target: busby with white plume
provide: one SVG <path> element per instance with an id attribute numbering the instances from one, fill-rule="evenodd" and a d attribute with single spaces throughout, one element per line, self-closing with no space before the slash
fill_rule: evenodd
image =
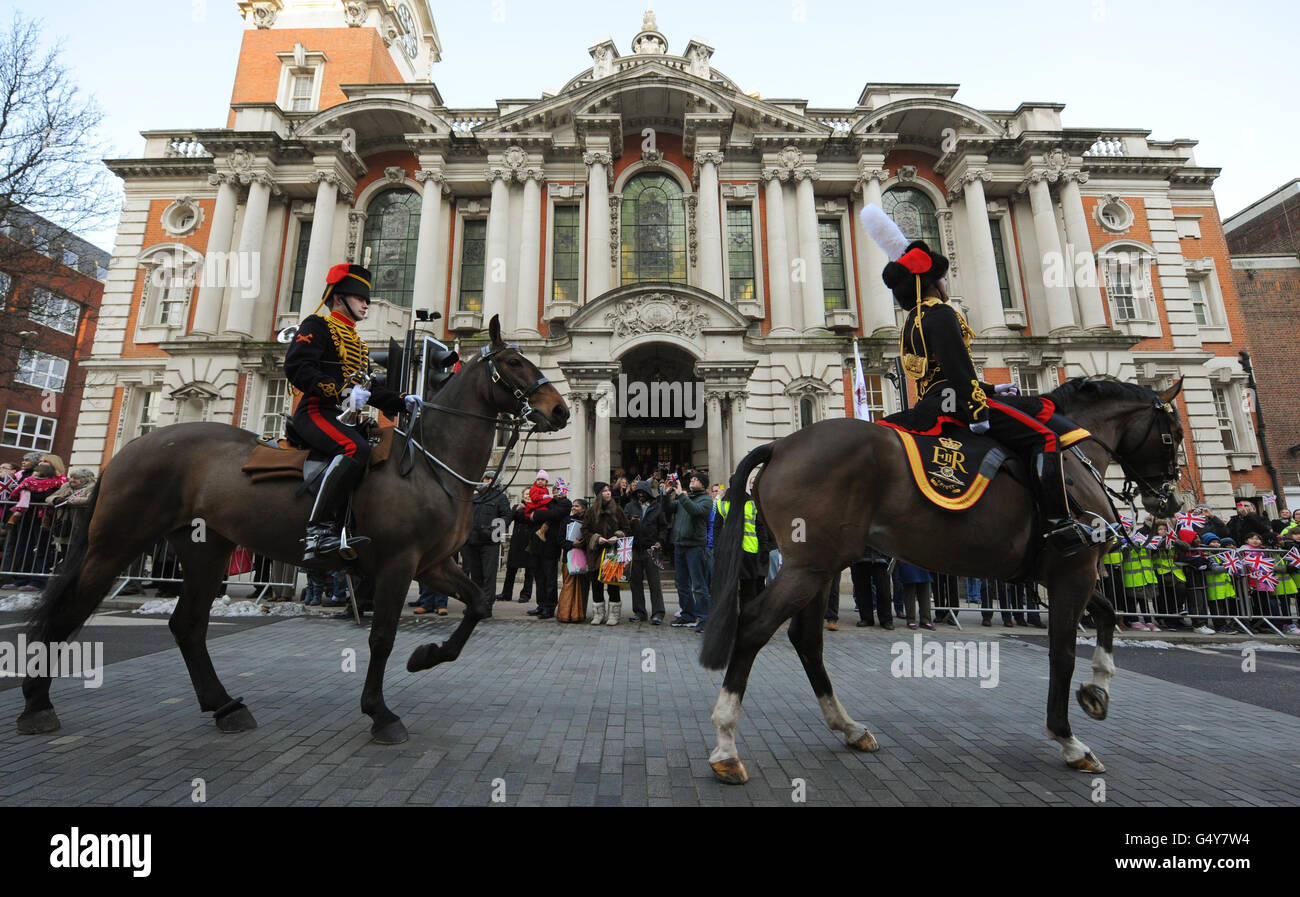
<path id="1" fill-rule="evenodd" d="M 893 220 L 877 205 L 866 204 L 861 214 L 863 225 L 870 237 L 885 253 L 889 260 L 882 272 L 882 280 L 890 289 L 899 305 L 906 310 L 915 307 L 928 288 L 937 283 L 946 275 L 950 264 L 947 258 L 931 250 L 923 240 L 908 241 L 906 236 Z"/>

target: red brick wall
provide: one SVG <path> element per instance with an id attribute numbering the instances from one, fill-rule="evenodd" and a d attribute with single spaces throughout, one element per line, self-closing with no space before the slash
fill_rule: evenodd
<path id="1" fill-rule="evenodd" d="M 1227 242 L 1232 252 L 1236 254 L 1260 254 L 1277 253 L 1300 254 L 1300 195 L 1292 195 L 1287 200 L 1248 222 L 1234 229 Z"/>
<path id="2" fill-rule="evenodd" d="M 276 103 L 283 64 L 277 53 L 291 53 L 295 44 L 301 42 L 308 52 L 323 52 L 326 58 L 320 89 L 319 109 L 326 109 L 346 102 L 340 84 L 391 84 L 405 81 L 383 44 L 378 31 L 373 28 L 336 28 L 332 29 L 261 29 L 244 31 L 231 102 L 232 106 L 243 103 Z M 234 109 L 228 115 L 227 127 L 234 127 Z"/>
<path id="3" fill-rule="evenodd" d="M 12 273 L 11 293 L 5 311 L 11 328 L 33 331 L 38 335 L 26 343 L 29 348 L 69 360 L 68 376 L 62 392 L 43 397 L 42 389 L 14 382 L 18 352 L 17 343 L 0 363 L 0 419 L 10 410 L 57 418 L 52 451 L 66 462 L 70 454 L 79 416 L 86 372 L 77 362 L 91 353 L 104 285 L 93 277 L 82 274 L 37 254 L 33 253 L 24 263 L 25 273 Z M 30 305 L 26 297 L 35 287 L 44 287 L 81 305 L 82 310 L 76 335 L 69 335 L 29 320 Z M 27 450 L 0 446 L 0 460 L 18 461 Z"/>
<path id="4" fill-rule="evenodd" d="M 1283 487 L 1296 484 L 1295 475 L 1300 472 L 1300 458 L 1287 454 L 1287 449 L 1300 443 L 1300 350 L 1296 338 L 1297 311 L 1300 307 L 1300 268 L 1285 268 L 1269 270 L 1233 270 L 1231 279 L 1236 295 L 1240 297 L 1244 332 L 1233 331 L 1239 347 L 1243 342 L 1250 352 L 1258 389 L 1258 403 L 1264 415 L 1269 449 Z"/>

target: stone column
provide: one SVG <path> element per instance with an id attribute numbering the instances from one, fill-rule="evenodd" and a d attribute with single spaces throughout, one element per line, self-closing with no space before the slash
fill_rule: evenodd
<path id="1" fill-rule="evenodd" d="M 441 248 L 439 231 L 442 207 L 442 196 L 449 191 L 444 173 L 437 169 L 420 169 L 415 172 L 415 179 L 424 186 L 421 202 L 421 215 L 417 241 L 416 262 L 413 287 L 413 307 L 421 307 L 424 302 L 435 308 L 441 305 L 435 279 L 435 270 L 438 254 Z"/>
<path id="2" fill-rule="evenodd" d="M 571 420 L 568 428 L 570 432 L 571 486 L 575 497 L 586 494 L 586 488 L 582 486 L 589 474 L 587 468 L 587 394 L 582 392 L 571 392 L 568 398 L 571 415 Z"/>
<path id="3" fill-rule="evenodd" d="M 317 301 L 324 293 L 327 272 L 331 261 L 330 256 L 333 238 L 333 228 L 337 205 L 339 179 L 337 173 L 331 170 L 317 170 L 309 176 L 309 183 L 318 183 L 302 293 L 304 305 L 310 301 Z"/>
<path id="4" fill-rule="evenodd" d="M 591 488 L 591 482 L 609 480 L 611 470 L 610 443 L 614 396 L 609 384 L 605 383 L 593 396 L 595 407 L 594 411 L 595 417 L 594 447 L 592 461 L 595 465 L 595 470 L 587 472 L 588 479 L 584 489 Z"/>
<path id="5" fill-rule="evenodd" d="M 523 202 L 514 329 L 514 333 L 526 336 L 540 336 L 538 325 L 539 256 L 541 241 L 541 185 L 545 177 L 540 169 L 530 168 L 519 172 L 518 176 L 523 177 Z"/>
<path id="6" fill-rule="evenodd" d="M 1035 173 L 1027 179 L 1032 214 L 1039 253 L 1038 265 L 1029 267 L 1043 279 L 1047 302 L 1049 330 L 1054 333 L 1076 327 L 1067 287 L 1059 277 L 1046 277 L 1048 267 L 1053 266 L 1059 273 L 1065 270 L 1052 199 L 1047 181 L 1042 173 Z"/>
<path id="7" fill-rule="evenodd" d="M 611 288 L 608 244 L 610 223 L 609 210 L 609 173 L 613 158 L 610 152 L 584 152 L 583 159 L 588 167 L 587 194 L 586 275 L 585 301 L 590 302 Z"/>
<path id="8" fill-rule="evenodd" d="M 973 276 L 970 286 L 972 308 L 978 311 L 978 331 L 982 333 L 1006 330 L 995 260 L 995 253 L 984 190 L 982 182 L 992 180 L 988 170 L 967 170 L 963 177 L 963 202 L 972 243 L 970 257 Z"/>
<path id="9" fill-rule="evenodd" d="M 502 273 L 506 258 L 508 241 L 509 185 L 510 171 L 501 169 L 491 169 L 487 175 L 491 182 L 491 203 L 486 227 L 484 284 L 482 325 L 485 329 L 494 315 L 504 319 L 507 285 Z"/>
<path id="10" fill-rule="evenodd" d="M 249 192 L 238 248 L 238 271 L 258 272 L 256 279 L 260 280 L 262 247 L 270 197 L 273 189 L 279 191 L 271 177 L 263 172 L 250 175 Z M 236 284 L 233 294 L 225 331 L 249 337 L 253 337 L 253 320 L 256 303 L 261 297 L 261 289 L 245 289 Z"/>
<path id="11" fill-rule="evenodd" d="M 856 240 L 859 281 L 861 285 L 862 331 L 866 336 L 882 330 L 897 329 L 893 295 L 881 280 L 881 273 L 888 262 L 885 253 L 865 231 L 861 221 L 862 208 L 868 204 L 882 206 L 881 182 L 889 177 L 889 170 L 859 165 L 859 179 L 854 190 L 862 196 L 854 205 L 853 226 L 856 231 Z"/>
<path id="12" fill-rule="evenodd" d="M 237 200 L 234 175 L 224 173 L 208 175 L 209 184 L 219 187 L 205 257 L 205 269 L 197 299 L 192 332 L 207 335 L 216 335 L 219 329 L 224 294 L 225 272 L 230 269 L 224 262 L 225 255 L 230 251 Z M 214 259 L 219 254 L 220 258 Z"/>
<path id="13" fill-rule="evenodd" d="M 1064 270 L 1075 270 L 1075 262 L 1080 252 L 1088 252 L 1089 264 L 1096 266 L 1079 186 L 1087 182 L 1089 174 L 1081 171 L 1063 172 L 1060 195 L 1065 221 L 1067 239 L 1071 257 Z M 1107 326 L 1102 295 L 1095 278 L 1080 286 L 1076 280 L 1076 289 L 1079 300 L 1082 328 L 1087 329 L 1103 329 Z"/>
<path id="14" fill-rule="evenodd" d="M 720 392 L 706 392 L 706 419 L 708 444 L 707 453 L 710 482 L 722 482 L 729 472 L 725 470 L 725 447 L 723 442 L 722 419 L 721 409 L 723 396 Z"/>
<path id="15" fill-rule="evenodd" d="M 722 252 L 721 210 L 719 197 L 718 168 L 723 160 L 723 153 L 716 151 L 701 151 L 696 153 L 695 162 L 698 172 L 698 208 L 699 258 L 698 262 L 699 286 L 721 299 L 724 295 Z"/>
<path id="16" fill-rule="evenodd" d="M 805 331 L 825 329 L 825 305 L 820 257 L 820 244 L 813 186 L 813 180 L 820 176 L 811 166 L 795 169 L 793 176 L 796 180 L 797 227 L 798 233 L 799 255 L 803 262 L 803 306 Z"/>
<path id="17" fill-rule="evenodd" d="M 730 434 L 731 450 L 730 468 L 727 472 L 729 476 L 744 458 L 746 451 L 746 446 L 744 412 L 744 405 L 747 394 L 743 391 L 731 393 L 731 430 Z"/>
<path id="18" fill-rule="evenodd" d="M 783 184 L 777 168 L 764 169 L 762 176 L 766 182 L 766 217 L 768 280 L 771 300 L 769 310 L 771 328 L 770 333 L 774 335 L 793 335 L 790 281 L 791 271 L 787 245 L 783 199 Z"/>

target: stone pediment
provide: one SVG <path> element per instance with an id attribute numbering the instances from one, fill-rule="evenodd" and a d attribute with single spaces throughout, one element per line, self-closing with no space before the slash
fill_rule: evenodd
<path id="1" fill-rule="evenodd" d="M 729 305 L 694 287 L 672 284 L 639 284 L 612 291 L 596 301 L 585 306 L 568 320 L 566 330 L 572 335 L 596 332 L 609 335 L 615 343 L 657 333 L 702 345 L 706 333 L 717 332 L 744 334 L 750 321 Z"/>

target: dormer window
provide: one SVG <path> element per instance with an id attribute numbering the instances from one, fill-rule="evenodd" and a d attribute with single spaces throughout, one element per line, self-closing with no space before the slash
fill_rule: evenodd
<path id="1" fill-rule="evenodd" d="M 281 80 L 277 103 L 281 108 L 291 112 L 312 112 L 320 108 L 320 97 L 322 76 L 326 60 L 325 53 L 307 51 L 303 44 L 296 43 L 292 52 L 277 54 L 282 64 Z"/>

